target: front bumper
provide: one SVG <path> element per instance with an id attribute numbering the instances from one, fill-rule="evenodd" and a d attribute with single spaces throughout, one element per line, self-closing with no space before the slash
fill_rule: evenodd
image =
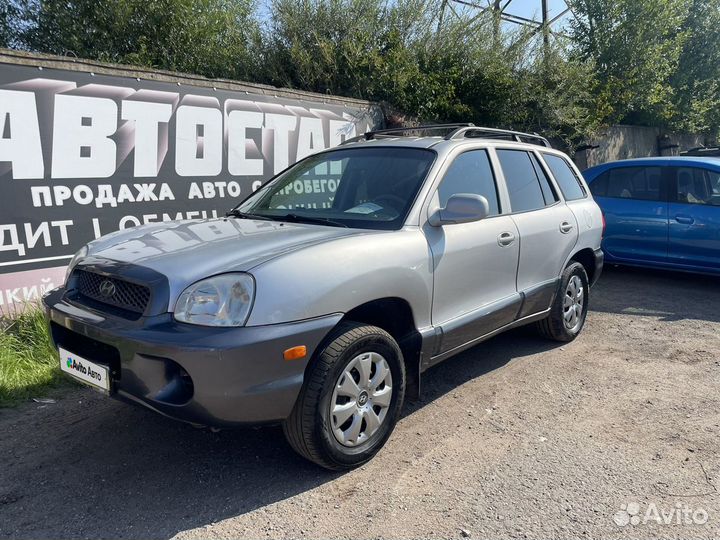
<path id="1" fill-rule="evenodd" d="M 178 323 L 168 314 L 142 318 L 135 322 L 107 315 L 76 304 L 65 298 L 63 289 L 57 289 L 42 299 L 55 344 L 86 359 L 109 367 L 111 375 L 111 395 L 138 403 L 170 417 L 193 423 L 220 427 L 252 423 L 263 423 L 283 420 L 289 415 L 299 394 L 307 365 L 317 347 L 343 316 L 338 314 L 292 323 L 253 327 L 231 328 L 211 328 Z M 306 345 L 308 353 L 304 359 L 284 361 L 283 351 L 299 345 Z"/>

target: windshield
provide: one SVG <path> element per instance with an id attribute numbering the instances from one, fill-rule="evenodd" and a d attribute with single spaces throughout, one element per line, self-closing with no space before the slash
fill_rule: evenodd
<path id="1" fill-rule="evenodd" d="M 426 149 L 389 147 L 340 149 L 311 156 L 298 163 L 261 188 L 237 207 L 233 213 L 239 217 L 253 217 L 373 229 L 396 229 L 400 228 L 435 158 L 435 153 Z"/>

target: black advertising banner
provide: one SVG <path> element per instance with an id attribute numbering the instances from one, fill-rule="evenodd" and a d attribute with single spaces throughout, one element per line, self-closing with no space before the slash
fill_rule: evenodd
<path id="1" fill-rule="evenodd" d="M 266 180 L 295 161 L 377 126 L 378 109 L 362 104 L 323 103 L 316 95 L 296 99 L 192 85 L 53 68 L 0 63 L 0 314 L 38 297 L 63 281 L 64 269 L 74 253 L 85 243 L 107 233 L 152 222 L 220 216 Z M 337 187 L 330 170 L 327 181 L 317 181 L 294 188 L 322 194 Z"/>

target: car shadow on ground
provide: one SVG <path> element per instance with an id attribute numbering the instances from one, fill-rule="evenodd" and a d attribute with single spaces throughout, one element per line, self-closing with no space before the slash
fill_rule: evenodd
<path id="1" fill-rule="evenodd" d="M 248 428 L 213 432 L 194 428 L 129 405 L 100 397 L 84 389 L 56 405 L 55 415 L 61 417 L 17 422 L 0 446 L 5 465 L 0 470 L 0 536 L 35 538 L 62 537 L 117 537 L 170 538 L 176 533 L 240 515 L 312 489 L 342 475 L 323 470 L 297 456 L 286 443 L 279 427 Z M 431 369 L 424 385 L 422 400 L 408 403 L 403 413 L 406 417 L 464 383 L 501 367 L 514 358 L 548 349 L 558 345 L 538 338 L 526 330 L 518 329 L 465 352 Z"/>
<path id="2" fill-rule="evenodd" d="M 469 381 L 501 368 L 514 359 L 558 348 L 564 344 L 541 338 L 531 325 L 512 330 L 479 344 L 431 368 L 423 374 L 420 400 L 407 402 L 403 416 L 408 416 L 428 404 L 440 398 Z"/>
<path id="3" fill-rule="evenodd" d="M 286 445 L 280 427 L 249 428 L 213 433 L 173 421 L 139 408 L 99 397 L 89 391 L 77 391 L 70 397 L 39 411 L 29 408 L 24 414 L 13 412 L 0 414 L 0 451 L 4 457 L 0 472 L 0 537 L 46 538 L 61 537 L 169 538 L 178 532 L 238 516 L 307 491 L 338 478 L 342 473 L 329 473 L 300 458 Z M 669 320 L 689 318 L 717 321 L 719 316 L 720 279 L 686 274 L 609 268 L 592 292 L 592 311 L 659 316 Z M 410 422 L 414 413 L 465 383 L 502 367 L 514 359 L 552 349 L 561 345 L 538 338 L 530 328 L 520 328 L 489 340 L 431 369 L 423 381 L 423 399 L 407 404 L 402 415 Z"/>
<path id="4" fill-rule="evenodd" d="M 598 282 L 591 291 L 590 310 L 595 311 L 627 315 L 659 317 L 662 321 L 674 321 L 686 319 L 702 320 L 712 322 L 720 322 L 720 276 L 715 276 L 618 266 L 607 266 Z"/>

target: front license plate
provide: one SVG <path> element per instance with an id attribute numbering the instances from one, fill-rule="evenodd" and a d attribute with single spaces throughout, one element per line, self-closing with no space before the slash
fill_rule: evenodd
<path id="1" fill-rule="evenodd" d="M 107 367 L 94 363 L 59 347 L 60 363 L 61 370 L 69 374 L 83 382 L 103 390 L 109 393 L 110 387 L 109 371 Z"/>

